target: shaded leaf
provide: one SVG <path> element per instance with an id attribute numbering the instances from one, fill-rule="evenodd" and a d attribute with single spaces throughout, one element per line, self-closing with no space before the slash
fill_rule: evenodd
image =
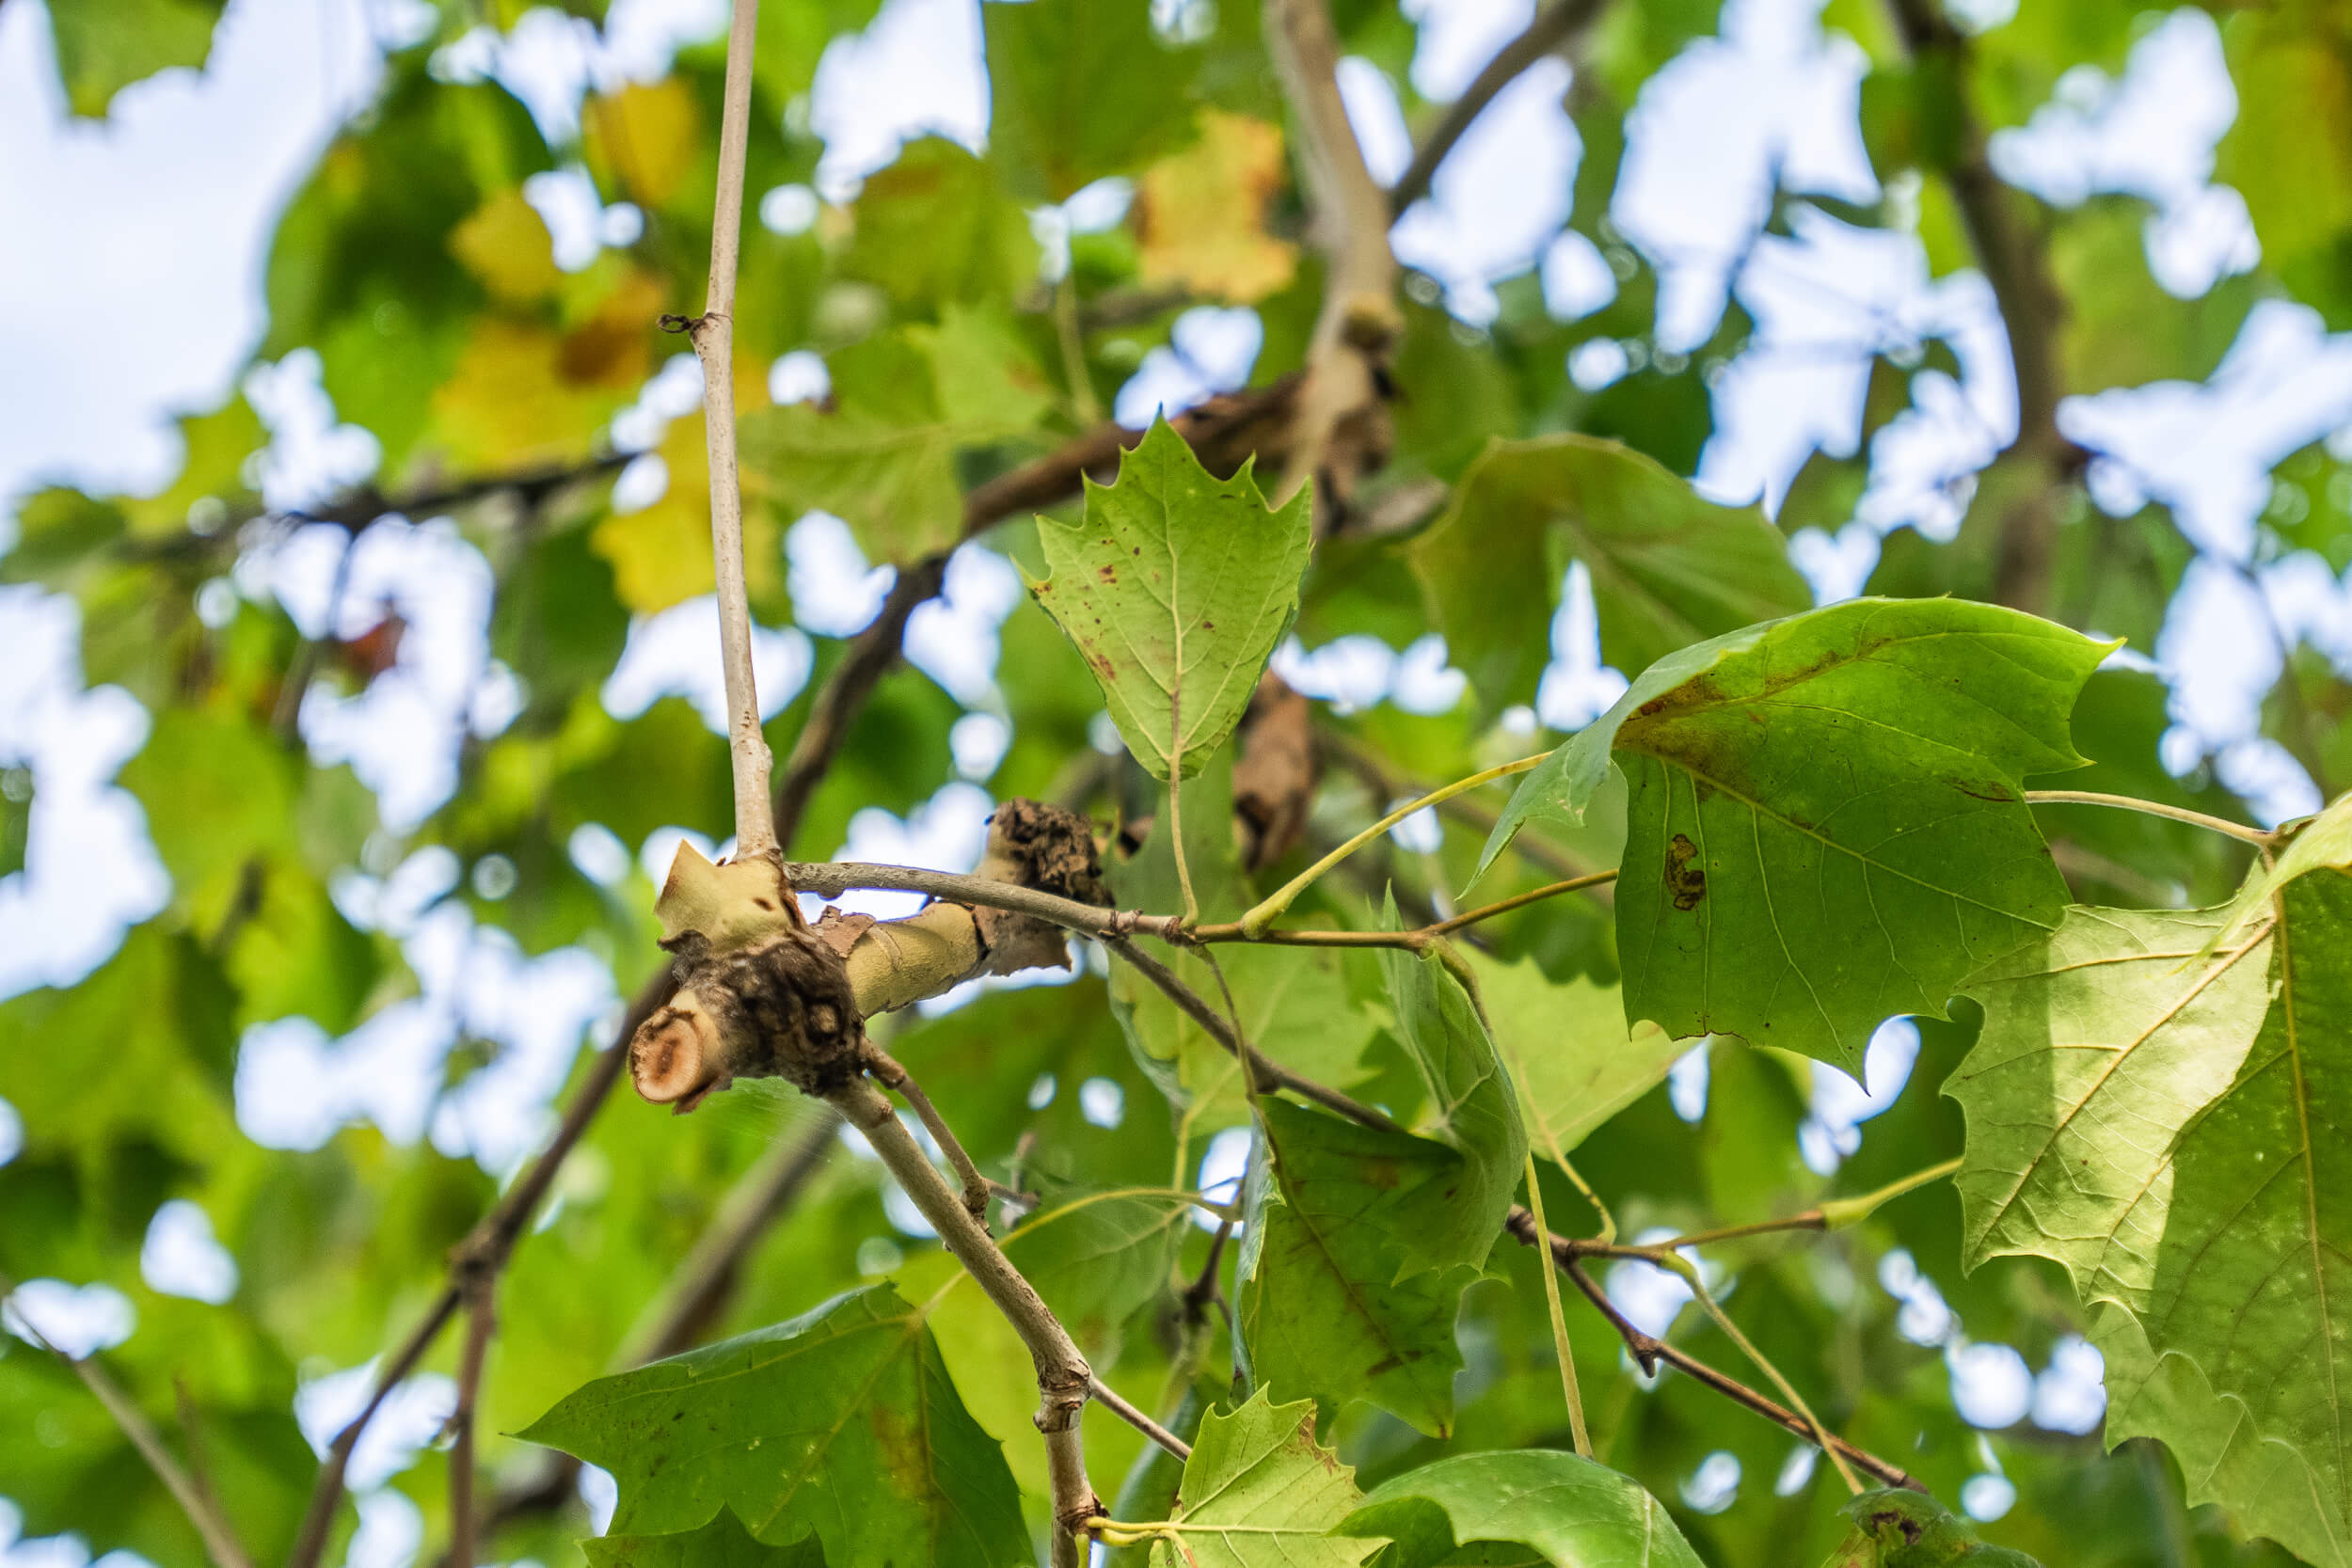
<path id="1" fill-rule="evenodd" d="M 722 1508 L 707 1524 L 691 1531 L 660 1535 L 608 1535 L 580 1543 L 592 1568 L 822 1568 L 824 1558 L 810 1537 L 780 1547 L 763 1544 L 750 1535 L 732 1509 Z"/>
<path id="2" fill-rule="evenodd" d="M 1528 958 L 1507 965 L 1481 952 L 1464 954 L 1479 978 L 1481 1002 L 1502 1056 L 1512 1072 L 1529 1141 L 1540 1154 L 1570 1152 L 1589 1132 L 1664 1079 L 1673 1063 L 1690 1049 L 1647 1021 L 1628 1027 L 1618 990 L 1581 977 L 1556 984 Z"/>
<path id="3" fill-rule="evenodd" d="M 1931 1497 L 1906 1489 L 1867 1492 L 1855 1497 L 1841 1510 L 1855 1525 L 1847 1541 L 1834 1553 L 1825 1568 L 1940 1568 L 1963 1563 L 1969 1568 L 2038 1568 L 2031 1560 L 2016 1552 L 1979 1543 L 1973 1525 L 1951 1514 Z"/>
<path id="4" fill-rule="evenodd" d="M 1436 1268 L 1421 1243 L 1429 1228 L 1458 1229 L 1458 1219 L 1446 1213 L 1464 1180 L 1464 1159 L 1438 1143 L 1369 1128 L 1269 1099 L 1261 1107 L 1275 1180 L 1252 1172 L 1251 1202 L 1239 1267 L 1241 1328 L 1261 1385 L 1280 1394 L 1301 1393 L 1335 1408 L 1355 1398 L 1367 1399 L 1423 1432 L 1441 1436 L 1452 1426 L 1454 1373 L 1463 1365 L 1453 1334 L 1458 1301 L 1474 1270 L 1462 1264 Z"/>
<path id="5" fill-rule="evenodd" d="M 1027 1217 L 1002 1243 L 1006 1255 L 1029 1279 L 1057 1317 L 1091 1356 L 1107 1366 L 1116 1362 L 1121 1331 L 1137 1313 L 1166 1294 L 1195 1207 L 1188 1194 L 1151 1189 L 1113 1189 L 1055 1196 Z"/>
<path id="6" fill-rule="evenodd" d="M 60 0 L 48 8 L 55 42 L 56 65 L 70 110 L 77 116 L 103 117 L 119 89 L 170 67 L 203 67 L 227 0 Z"/>
<path id="7" fill-rule="evenodd" d="M 1614 759 L 1630 782 L 1628 844 L 1615 902 L 1628 1018 L 1655 1020 L 1677 1038 L 1724 1032 L 1858 1069 L 1869 1034 L 1890 1014 L 1939 1016 L 1959 978 L 2058 923 L 2067 896 L 2019 787 L 2025 775 L 2076 767 L 2066 721 L 2077 690 L 2106 650 L 2080 634 L 2010 610 L 1958 601 L 1864 600 L 1836 605 L 1681 650 L 1652 667 L 1606 715 L 1565 744 L 1523 781 L 1482 852 L 1482 871 L 1523 823 L 1553 816 L 1579 821 Z"/>
<path id="8" fill-rule="evenodd" d="M 657 1535 L 695 1529 L 726 1506 L 744 1518 L 755 1539 L 782 1544 L 814 1534 L 828 1561 L 850 1563 L 892 1560 L 990 1568 L 1029 1560 L 1029 1539 L 1001 1449 L 963 1410 L 919 1311 L 883 1284 L 839 1296 L 789 1322 L 584 1386 L 520 1434 L 609 1468 L 620 1482 L 614 1530 Z"/>
<path id="9" fill-rule="evenodd" d="M 1277 643 L 1297 612 L 1299 581 L 1312 546 L 1305 491 L 1279 509 L 1268 507 L 1246 466 L 1232 480 L 1216 480 L 1165 420 L 1157 419 L 1139 445 L 1123 455 L 1114 485 L 1087 484 L 1085 516 L 1073 525 L 1040 518 L 1039 539 L 1049 575 L 1030 589 L 1091 666 L 1128 750 L 1157 779 L 1193 776 L 1232 733 Z"/>
<path id="10" fill-rule="evenodd" d="M 1493 1560 L 1553 1564 L 1560 1568 L 1699 1568 L 1700 1562 L 1661 1506 L 1634 1481 L 1590 1460 L 1552 1449 L 1457 1455 L 1408 1471 L 1374 1489 L 1343 1527 L 1350 1534 L 1391 1537 L 1396 1545 L 1383 1561 L 1398 1568 L 1422 1568 L 1455 1559 L 1454 1551 L 1476 1542 L 1531 1547 L 1536 1556 Z"/>
<path id="11" fill-rule="evenodd" d="M 1734 508 L 1708 501 L 1658 462 L 1615 441 L 1565 433 L 1523 441 L 1492 440 L 1460 480 L 1446 514 L 1411 546 L 1434 623 L 1446 635 L 1450 657 L 1470 675 L 1489 709 L 1533 701 L 1550 651 L 1549 630 L 1564 562 L 1581 560 L 1590 571 L 1603 660 L 1631 676 L 1677 648 L 1808 607 L 1812 594 L 1788 560 L 1782 537 L 1756 506 Z"/>
<path id="12" fill-rule="evenodd" d="M 934 136 L 908 143 L 895 163 L 867 178 L 854 206 L 855 232 L 843 263 L 845 272 L 878 284 L 902 304 L 933 309 L 950 303 L 999 299 L 1017 293 L 1037 277 L 1040 253 L 1025 211 L 997 188 L 990 168 L 963 148 Z"/>
<path id="13" fill-rule="evenodd" d="M 1160 40 L 1149 7 L 1086 0 L 1036 0 L 1028 5 L 982 10 L 992 105 L 989 151 L 1030 196 L 1057 203 L 1100 177 L 1125 170 L 1182 139 L 1190 129 L 1185 110 L 1201 50 L 1171 47 Z"/>

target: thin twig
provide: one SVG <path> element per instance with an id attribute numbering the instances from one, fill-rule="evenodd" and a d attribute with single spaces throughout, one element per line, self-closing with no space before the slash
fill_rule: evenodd
<path id="1" fill-rule="evenodd" d="M 1492 782 L 1534 769 L 1551 753 L 1545 752 L 1477 772 L 1428 793 L 1395 809 L 1314 863 L 1292 880 L 1245 913 L 1237 924 L 1242 935 L 1257 940 L 1299 895 L 1333 867 L 1417 812 Z"/>
<path id="2" fill-rule="evenodd" d="M 1103 1507 L 1086 1476 L 1081 1417 L 1093 1382 L 1092 1371 L 1078 1348 L 1025 1276 L 1010 1263 L 985 1227 L 973 1217 L 898 1117 L 887 1098 L 861 1077 L 828 1097 L 852 1127 L 857 1128 L 914 1205 L 1021 1338 L 1035 1362 L 1041 1402 L 1035 1422 L 1045 1439 L 1055 1525 L 1050 1533 L 1052 1568 L 1078 1568 L 1087 1555 L 1079 1534 Z"/>
<path id="3" fill-rule="evenodd" d="M 685 324 L 703 372 L 706 435 L 717 602 L 734 781 L 738 858 L 774 857 L 779 851 L 769 788 L 772 760 L 762 731 L 753 664 L 735 422 L 733 325 L 758 0 L 735 0 L 727 52 L 708 285 L 704 314 Z"/>
<path id="4" fill-rule="evenodd" d="M 457 1384 L 457 1402 L 450 1420 L 455 1433 L 449 1470 L 451 1533 L 448 1560 L 467 1568 L 475 1563 L 476 1521 L 473 1500 L 475 1477 L 476 1407 L 489 1341 L 495 1330 L 495 1279 L 485 1277 L 469 1282 L 468 1329 L 461 1355 Z"/>
<path id="5" fill-rule="evenodd" d="M 1671 1365 L 1699 1382 L 1811 1443 L 1820 1438 L 1802 1416 L 1666 1341 L 1649 1335 L 1625 1316 L 1583 1269 L 1574 1255 L 1563 1250 L 1564 1237 L 1549 1238 L 1553 1261 L 1613 1326 L 1645 1374 L 1654 1373 L 1660 1364 Z M 1925 1492 L 1927 1487 L 1898 1466 L 1859 1449 L 1836 1434 L 1827 1433 L 1828 1441 L 1839 1455 L 1857 1467 L 1896 1487 Z M 1524 1244 L 1534 1245 L 1539 1233 L 1528 1210 L 1514 1208 L 1505 1227 Z"/>
<path id="6" fill-rule="evenodd" d="M 1345 735 L 1327 728 L 1317 741 L 1368 786 L 1377 798 L 1388 800 L 1428 793 L 1427 787 L 1398 780 L 1379 759 Z M 1574 858 L 1551 841 L 1524 827 L 1511 840 L 1509 849 L 1515 856 L 1564 880 L 1590 874 L 1594 867 Z M 1501 818 L 1500 811 L 1468 795 L 1442 800 L 1436 808 L 1441 816 L 1452 817 L 1488 836 Z M 1612 901 L 1606 887 L 1595 891 L 1595 897 L 1605 903 Z"/>
<path id="7" fill-rule="evenodd" d="M 1251 938 L 1238 921 L 1202 926 L 1185 934 L 1188 941 L 1199 943 L 1253 941 L 1274 945 L 1400 948 L 1421 952 L 1444 936 L 1495 917 L 1566 893 L 1589 890 L 1614 882 L 1620 873 L 1612 869 L 1558 881 L 1419 927 L 1403 931 L 1355 931 L 1312 929 L 1269 930 Z"/>
<path id="8" fill-rule="evenodd" d="M 868 1073 L 906 1100 L 959 1176 L 963 1204 L 976 1221 L 985 1227 L 991 1186 L 929 1096 L 901 1064 L 869 1037 L 864 1049 Z"/>
<path id="9" fill-rule="evenodd" d="M 1541 59 L 1558 52 L 1597 17 L 1603 0 L 1555 0 L 1534 18 L 1525 30 L 1500 49 L 1449 109 L 1416 151 L 1408 167 L 1389 192 L 1390 212 L 1397 216 L 1428 193 L 1435 173 L 1469 128 L 1505 87 Z"/>
<path id="10" fill-rule="evenodd" d="M 1191 1447 L 1122 1396 L 1096 1375 L 1091 1381 L 1091 1392 L 1094 1400 L 1181 1461 L 1188 1461 L 1192 1451 Z"/>
<path id="11" fill-rule="evenodd" d="M 1244 1061 L 1257 1089 L 1283 1088 L 1368 1127 L 1390 1132 L 1403 1132 L 1394 1119 L 1336 1089 L 1290 1070 L 1242 1040 L 1225 1020 L 1182 978 L 1121 936 L 1101 939 L 1113 953 L 1136 968 L 1225 1050 Z"/>
<path id="12" fill-rule="evenodd" d="M 252 1568 L 252 1561 L 208 1491 L 172 1458 L 151 1423 L 94 1356 L 73 1357 L 49 1340 L 28 1314 L 20 1309 L 16 1314 L 16 1327 L 35 1344 L 67 1366 L 97 1399 L 173 1497 L 203 1541 L 215 1568 Z M 11 1278 L 0 1275 L 0 1304 L 14 1294 L 17 1286 Z"/>
<path id="13" fill-rule="evenodd" d="M 1670 1254 L 1664 1265 L 1680 1276 L 1707 1314 L 1750 1362 L 1768 1376 L 1807 1427 L 1810 1437 L 1827 1455 L 1851 1494 L 1859 1495 L 1865 1490 L 1827 1428 L 1782 1370 L 1749 1338 L 1716 1300 L 1696 1266 L 1677 1255 Z"/>
<path id="14" fill-rule="evenodd" d="M 1548 1316 L 1554 1341 L 1574 1451 L 1582 1458 L 1594 1458 L 1594 1450 L 1586 1422 L 1571 1345 L 1554 1268 L 1542 1270 Z M 1524 1175 L 1534 1224 L 1539 1233 L 1549 1233 L 1534 1151 L 1531 1145 L 1524 1154 Z"/>
<path id="15" fill-rule="evenodd" d="M 467 1280 L 497 1275 L 561 1167 L 628 1067 L 628 1043 L 641 1023 L 668 1001 L 675 989 L 666 965 L 648 981 L 621 1020 L 615 1041 L 597 1057 L 569 1103 L 553 1137 L 532 1164 L 453 1251 L 451 1277 L 384 1370 L 362 1411 L 334 1438 L 317 1479 L 288 1562 L 290 1568 L 317 1568 L 330 1533 L 353 1449 L 390 1392 L 413 1371 L 459 1307 Z"/>
<path id="16" fill-rule="evenodd" d="M 2075 803 L 2126 810 L 2180 822 L 2233 837 L 2262 847 L 2277 842 L 2273 833 L 2190 809 L 2132 797 L 2080 790 L 2031 790 L 2024 792 L 2024 799 L 2030 804 Z"/>
<path id="17" fill-rule="evenodd" d="M 1197 1276 L 1182 1294 L 1181 1301 L 1186 1321 L 1197 1321 L 1207 1305 L 1219 1295 L 1219 1270 L 1222 1252 L 1230 1238 L 1236 1222 L 1234 1214 L 1227 1213 L 1221 1217 L 1218 1227 L 1213 1234 L 1204 1264 Z"/>
<path id="18" fill-rule="evenodd" d="M 1152 915 L 1111 910 L 995 879 L 913 867 L 854 863 L 784 863 L 783 871 L 795 891 L 830 898 L 853 889 L 915 892 L 939 899 L 1002 909 L 1029 915 L 1086 935 L 1107 937 L 1140 931 L 1171 942 L 1184 941 L 1181 919 L 1173 915 Z"/>

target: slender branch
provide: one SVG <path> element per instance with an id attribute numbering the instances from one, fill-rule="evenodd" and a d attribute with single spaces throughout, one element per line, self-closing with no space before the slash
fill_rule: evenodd
<path id="1" fill-rule="evenodd" d="M 716 592 L 732 760 L 739 859 L 773 856 L 779 853 L 770 794 L 771 757 L 763 735 L 753 666 L 734 404 L 733 325 L 758 0 L 734 0 L 727 52 L 707 292 L 704 314 L 684 325 L 702 367 Z"/>
<path id="2" fill-rule="evenodd" d="M 1566 1274 L 1597 1310 L 1613 1324 L 1645 1374 L 1654 1373 L 1659 1364 L 1671 1365 L 1699 1382 L 1807 1441 L 1820 1442 L 1821 1435 L 1802 1416 L 1666 1341 L 1651 1336 L 1629 1320 L 1586 1272 L 1574 1255 L 1564 1249 L 1565 1237 L 1549 1236 L 1554 1265 Z M 1893 1486 L 1923 1492 L 1928 1488 L 1902 1469 L 1856 1447 L 1834 1433 L 1826 1433 L 1829 1445 L 1850 1464 Z M 1534 1245 L 1539 1233 L 1528 1210 L 1514 1208 L 1505 1227 L 1524 1244 Z"/>
<path id="3" fill-rule="evenodd" d="M 1096 1375 L 1090 1385 L 1093 1399 L 1180 1460 L 1189 1461 L 1192 1448 L 1122 1396 Z"/>
<path id="4" fill-rule="evenodd" d="M 93 1356 L 73 1357 L 48 1339 L 27 1312 L 18 1310 L 15 1324 L 35 1345 L 58 1359 L 81 1380 L 110 1416 L 178 1504 L 199 1534 L 215 1568 L 252 1568 L 252 1561 L 206 1487 L 174 1460 L 146 1415 Z M 14 1295 L 16 1282 L 0 1275 L 0 1303 Z"/>
<path id="5" fill-rule="evenodd" d="M 1179 917 L 1114 911 L 996 879 L 918 868 L 857 863 L 786 863 L 782 870 L 794 890 L 831 899 L 853 889 L 915 892 L 940 899 L 1007 910 L 1032 916 L 1089 936 L 1108 937 L 1141 931 L 1173 942 L 1184 940 Z"/>
<path id="6" fill-rule="evenodd" d="M 1104 936 L 1104 944 L 1134 967 L 1160 990 L 1228 1053 L 1246 1063 L 1257 1090 L 1285 1089 L 1366 1126 L 1391 1132 L 1403 1131 L 1393 1119 L 1338 1090 L 1290 1070 L 1242 1040 L 1229 1022 L 1179 976 L 1123 937 Z"/>
<path id="7" fill-rule="evenodd" d="M 1183 1293 L 1181 1300 L 1185 1318 L 1189 1321 L 1198 1319 L 1208 1303 L 1218 1296 L 1219 1291 L 1218 1274 L 1222 1252 L 1230 1238 L 1235 1224 L 1235 1215 L 1228 1213 L 1221 1217 L 1218 1227 L 1213 1234 L 1205 1261 L 1199 1275 Z"/>
<path id="8" fill-rule="evenodd" d="M 1078 1534 L 1103 1508 L 1086 1475 L 1081 1415 L 1094 1382 L 1091 1370 L 1075 1344 L 1027 1281 L 1009 1260 L 983 1225 L 974 1218 L 901 1123 L 887 1099 L 861 1077 L 828 1097 L 847 1121 L 861 1132 L 911 1200 L 1021 1337 L 1035 1364 L 1041 1402 L 1035 1422 L 1045 1438 L 1055 1521 L 1050 1542 L 1053 1568 L 1078 1568 L 1087 1556 Z"/>
<path id="9" fill-rule="evenodd" d="M 1186 934 L 1190 942 L 1208 943 L 1254 940 L 1273 945 L 1404 948 L 1420 953 L 1446 935 L 1486 920 L 1565 893 L 1585 891 L 1613 882 L 1620 873 L 1611 869 L 1565 879 L 1407 931 L 1268 930 L 1252 939 L 1238 921 L 1200 927 Z"/>
<path id="10" fill-rule="evenodd" d="M 647 981 L 621 1022 L 615 1041 L 598 1056 L 571 1100 L 554 1136 L 527 1171 L 453 1251 L 451 1277 L 383 1372 L 363 1409 L 334 1439 L 317 1479 L 288 1562 L 290 1568 L 317 1568 L 329 1537 L 352 1450 L 391 1391 L 412 1372 L 456 1313 L 469 1280 L 494 1277 L 502 1267 L 561 1167 L 627 1069 L 628 1042 L 641 1023 L 668 1001 L 674 988 L 666 966 Z"/>
<path id="11" fill-rule="evenodd" d="M 1285 499 L 1311 480 L 1317 483 L 1318 527 L 1327 533 L 1344 513 L 1358 474 L 1385 461 L 1390 438 L 1386 416 L 1388 356 L 1403 326 L 1393 297 L 1396 265 L 1388 241 L 1389 198 L 1372 179 L 1335 80 L 1340 47 L 1325 0 L 1263 0 L 1265 41 L 1296 126 L 1311 231 L 1328 267 L 1324 296 L 1307 356 L 1306 382 L 1299 400 L 1294 443 L 1283 468 L 1279 497 Z"/>
<path id="12" fill-rule="evenodd" d="M 1317 740 L 1378 797 L 1391 800 L 1406 794 L 1425 794 L 1427 789 L 1398 781 L 1381 761 L 1346 736 L 1327 729 Z M 1551 873 L 1557 879 L 1571 879 L 1589 874 L 1595 867 L 1573 857 L 1532 829 L 1522 828 L 1511 840 L 1509 851 L 1530 864 Z M 1458 820 L 1484 835 L 1490 835 L 1502 813 L 1481 801 L 1466 796 L 1438 802 L 1438 815 Z M 1612 895 L 1604 888 L 1596 890 L 1596 898 L 1610 903 Z"/>
<path id="13" fill-rule="evenodd" d="M 2127 810 L 2181 822 L 2230 836 L 2262 847 L 2278 842 L 2273 833 L 2190 809 L 2132 797 L 2080 790 L 2031 790 L 2024 792 L 2024 799 L 2030 804 L 2075 803 Z"/>
<path id="14" fill-rule="evenodd" d="M 868 1073 L 906 1100 L 957 1173 L 965 1208 L 976 1221 L 985 1227 L 991 1186 L 928 1095 L 902 1066 L 869 1037 L 864 1048 Z"/>
<path id="15" fill-rule="evenodd" d="M 475 1562 L 476 1520 L 474 1508 L 476 1405 L 489 1341 L 495 1330 L 495 1280 L 485 1277 L 469 1283 L 468 1329 L 461 1355 L 457 1384 L 457 1402 L 450 1420 L 455 1433 L 449 1470 L 451 1522 L 451 1540 L 447 1560 L 467 1568 Z"/>
<path id="16" fill-rule="evenodd" d="M 1973 108 L 1963 75 L 1970 55 L 1967 41 L 1944 13 L 1940 0 L 1888 0 L 1896 24 L 1915 59 L 1941 58 L 1949 64 L 1957 89 L 1949 94 L 1953 151 L 1944 169 L 1963 226 L 1994 293 L 2010 352 L 2018 400 L 2018 432 L 2010 451 L 2029 454 L 2044 465 L 2047 480 L 2013 503 L 2001 520 L 1992 595 L 2000 603 L 2039 614 L 2049 609 L 2058 516 L 2055 489 L 2073 463 L 2076 450 L 2058 431 L 2055 415 L 2064 388 L 2058 343 L 2067 309 L 2041 235 L 2019 208 L 2024 197 L 2000 181 L 1989 162 L 1985 132 Z"/>
<path id="17" fill-rule="evenodd" d="M 1708 1315 L 1750 1362 L 1768 1376 L 1805 1425 L 1812 1440 L 1825 1452 L 1851 1493 L 1858 1496 L 1865 1490 L 1824 1423 L 1816 1415 L 1788 1378 L 1756 1346 L 1715 1299 L 1695 1265 L 1673 1253 L 1665 1266 L 1681 1277 Z"/>
<path id="18" fill-rule="evenodd" d="M 1602 0 L 1554 0 L 1533 19 L 1525 30 L 1500 49 L 1449 109 L 1417 150 L 1407 169 L 1389 192 L 1390 211 L 1397 216 L 1428 193 L 1435 174 L 1466 132 L 1502 91 L 1540 59 L 1557 53 L 1593 22 L 1601 8 Z"/>
<path id="19" fill-rule="evenodd" d="M 1531 770 L 1549 757 L 1549 752 L 1533 755 L 1484 770 L 1430 792 L 1391 812 L 1331 851 L 1243 915 L 1237 925 L 1243 936 L 1258 940 L 1296 897 L 1332 867 L 1419 811 L 1497 780 Z"/>

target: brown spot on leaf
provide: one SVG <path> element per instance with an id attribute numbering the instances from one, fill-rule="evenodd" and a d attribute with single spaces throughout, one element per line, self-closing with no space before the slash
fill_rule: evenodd
<path id="1" fill-rule="evenodd" d="M 1697 847 L 1686 834 L 1677 833 L 1672 838 L 1668 852 L 1664 881 L 1675 907 L 1683 911 L 1692 911 L 1706 896 L 1706 875 L 1703 869 L 1692 863 L 1698 856 Z"/>

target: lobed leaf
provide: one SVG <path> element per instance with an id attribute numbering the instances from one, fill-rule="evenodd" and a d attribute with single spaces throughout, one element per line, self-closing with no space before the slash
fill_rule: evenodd
<path id="1" fill-rule="evenodd" d="M 2106 648 L 2064 627 L 1996 607 L 1953 601 L 1855 600 L 1758 626 L 1674 653 L 1651 667 L 1608 712 L 1524 779 L 1482 854 L 1481 873 L 1524 823 L 1552 816 L 1579 821 L 1614 761 L 1629 778 L 1629 835 L 1615 905 L 1629 1020 L 1654 1020 L 1677 1038 L 1722 1032 L 1858 1069 L 1870 1033 L 1891 1014 L 1939 1016 L 1959 979 L 2058 922 L 2067 895 L 2021 792 L 2025 776 L 2079 765 L 2067 733 L 2068 708 Z"/>
<path id="2" fill-rule="evenodd" d="M 1383 1568 L 1429 1568 L 1438 1563 L 1488 1559 L 1455 1556 L 1456 1550 L 1486 1543 L 1526 1547 L 1534 1554 L 1492 1560 L 1549 1564 L 1558 1568 L 1700 1568 L 1700 1560 L 1661 1506 L 1636 1481 L 1591 1460 L 1555 1449 L 1455 1455 L 1406 1472 L 1374 1489 L 1341 1528 L 1351 1534 L 1393 1537 L 1394 1545 Z"/>
<path id="3" fill-rule="evenodd" d="M 1084 519 L 1072 525 L 1040 517 L 1039 543 L 1050 573 L 1030 589 L 1090 665 L 1127 748 L 1155 778 L 1192 777 L 1232 735 L 1276 645 L 1297 613 L 1299 582 L 1311 548 L 1308 499 L 1303 491 L 1279 509 L 1266 505 L 1247 467 L 1228 481 L 1211 476 L 1182 438 L 1162 419 L 1122 460 L 1114 485 L 1087 484 Z"/>
<path id="4" fill-rule="evenodd" d="M 1275 1405 L 1263 1388 L 1236 1411 L 1205 1415 L 1179 1486 L 1176 1507 L 1154 1557 L 1168 1568 L 1356 1568 L 1383 1544 L 1378 1538 L 1338 1537 L 1327 1533 L 1355 1508 L 1361 1496 L 1354 1482 L 1354 1469 L 1314 1440 L 1315 1406 L 1310 1402 Z"/>

